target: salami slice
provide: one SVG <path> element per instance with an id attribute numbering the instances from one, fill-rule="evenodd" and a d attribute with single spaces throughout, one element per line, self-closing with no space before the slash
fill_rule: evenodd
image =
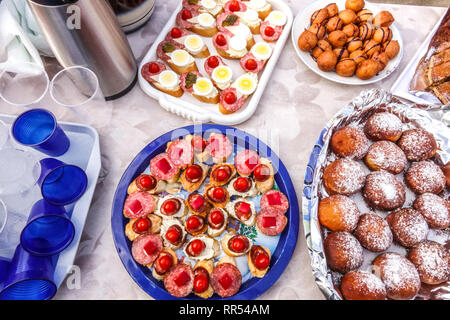
<path id="1" fill-rule="evenodd" d="M 167 62 L 170 58 L 169 54 L 174 51 L 178 49 L 182 49 L 183 45 L 179 43 L 172 40 L 164 40 L 158 45 L 157 50 L 157 54 L 158 58 Z"/>
<path id="2" fill-rule="evenodd" d="M 259 231 L 268 236 L 276 236 L 283 232 L 287 224 L 287 218 L 282 211 L 278 209 L 269 207 L 261 208 L 261 211 L 257 214 L 257 218 L 256 223 Z"/>
<path id="3" fill-rule="evenodd" d="M 263 194 L 261 198 L 260 203 L 260 207 L 263 208 L 268 208 L 266 207 L 277 209 L 284 214 L 286 213 L 289 207 L 289 202 L 287 198 L 284 194 L 277 190 L 270 190 Z"/>
<path id="4" fill-rule="evenodd" d="M 233 113 L 241 109 L 246 101 L 246 97 L 242 96 L 238 99 L 232 104 L 228 104 L 225 99 L 225 97 L 229 92 L 233 92 L 236 97 L 238 96 L 236 88 L 231 87 L 222 91 L 220 95 L 220 103 L 222 107 L 231 113 Z"/>
<path id="5" fill-rule="evenodd" d="M 205 61 L 204 66 L 206 73 L 210 76 L 212 75 L 213 71 L 216 67 L 224 65 L 225 67 L 226 65 L 223 61 L 221 57 L 217 55 L 214 56 L 211 56 L 207 59 Z M 208 62 L 211 57 L 216 57 L 219 63 L 218 65 L 214 67 L 210 67 L 208 63 Z M 227 50 L 228 48 L 224 49 Z"/>
<path id="6" fill-rule="evenodd" d="M 260 159 L 259 155 L 255 151 L 246 149 L 247 150 L 242 150 L 238 152 L 237 153 L 235 157 L 235 166 L 239 174 L 246 176 L 250 175 L 259 164 L 260 163 Z"/>
<path id="7" fill-rule="evenodd" d="M 194 273 L 192 269 L 189 265 L 184 263 L 180 263 L 171 269 L 164 280 L 164 285 L 167 291 L 172 295 L 179 298 L 188 296 L 192 292 L 193 288 L 194 280 Z"/>
<path id="8" fill-rule="evenodd" d="M 224 10 L 227 12 L 234 12 L 238 11 L 239 12 L 243 12 L 247 10 L 247 6 L 242 2 L 241 1 L 237 1 L 237 2 L 239 5 L 239 10 L 230 10 L 230 6 L 233 1 L 231 0 L 224 4 Z"/>
<path id="9" fill-rule="evenodd" d="M 224 33 L 230 37 L 234 36 L 233 35 L 233 34 L 230 30 L 225 27 L 230 26 L 235 26 L 239 25 L 240 21 L 239 22 L 239 17 L 231 12 L 223 12 L 217 16 L 217 27 L 219 31 Z"/>
<path id="10" fill-rule="evenodd" d="M 161 239 L 159 235 L 153 234 L 143 234 L 133 241 L 131 251 L 132 251 L 132 255 L 136 262 L 142 265 L 147 266 L 152 264 L 157 258 L 163 248 L 163 244 Z"/>
<path id="11" fill-rule="evenodd" d="M 195 26 L 195 23 L 189 22 L 188 20 L 184 20 L 182 16 L 182 15 L 183 10 L 178 13 L 176 17 L 176 23 L 179 27 L 187 29 L 189 29 Z M 189 10 L 191 12 L 192 16 L 193 17 L 194 17 L 200 14 L 198 12 Z"/>
<path id="12" fill-rule="evenodd" d="M 193 147 L 191 143 L 183 139 L 179 139 L 181 140 L 172 141 L 169 146 L 167 152 L 170 159 L 175 165 L 180 167 L 184 167 L 193 162 L 194 154 Z"/>
<path id="13" fill-rule="evenodd" d="M 264 67 L 265 63 L 265 61 L 259 60 L 251 53 L 247 53 L 244 57 L 241 58 L 240 63 L 241 66 L 245 72 L 259 73 Z M 256 68 L 254 69 L 249 69 L 247 66 L 247 62 L 251 59 L 253 59 L 256 63 Z"/>
<path id="14" fill-rule="evenodd" d="M 227 51 L 229 48 L 229 41 L 230 33 L 223 32 L 219 32 L 213 37 L 212 42 L 213 40 L 213 45 L 218 49 L 225 51 Z M 225 37 L 226 41 L 227 42 L 223 45 L 219 45 L 217 42 L 217 39 L 220 35 L 221 36 Z"/>
<path id="15" fill-rule="evenodd" d="M 170 41 L 174 41 L 181 44 L 181 42 L 179 42 L 175 39 L 181 39 L 191 34 L 187 29 L 183 28 L 174 28 L 169 31 L 165 38 L 165 40 Z M 173 35 L 174 31 L 172 30 L 177 29 L 177 33 L 178 31 L 180 34 L 180 36 L 175 38 Z M 184 48 L 184 45 L 183 46 Z"/>
<path id="16" fill-rule="evenodd" d="M 156 206 L 155 199 L 150 193 L 145 192 L 141 192 L 136 192 L 129 195 L 125 201 L 123 213 L 125 217 L 133 219 L 139 218 L 147 215 L 155 211 Z"/>
<path id="17" fill-rule="evenodd" d="M 159 74 L 163 71 L 166 70 L 166 66 L 162 63 L 158 61 L 151 61 L 153 62 L 146 63 L 142 68 L 141 73 L 145 80 L 152 83 L 157 81 L 151 77 Z M 152 63 L 157 64 L 159 68 L 158 72 L 152 72 L 150 68 L 150 66 Z"/>
<path id="18" fill-rule="evenodd" d="M 200 7 L 199 3 L 201 1 L 197 0 L 183 0 L 182 4 L 183 8 L 184 8 L 190 11 L 194 11 L 196 12 L 200 9 L 201 5 Z"/>
<path id="19" fill-rule="evenodd" d="M 150 162 L 150 168 L 151 172 L 157 179 L 164 180 L 171 180 L 179 171 L 179 167 L 174 164 L 167 153 L 161 153 L 153 158 Z"/>
<path id="20" fill-rule="evenodd" d="M 224 160 L 228 158 L 231 154 L 233 150 L 233 148 L 230 141 L 229 140 L 225 135 L 221 134 L 211 134 L 208 140 L 208 144 L 206 149 L 209 154 L 214 158 L 220 160 Z"/>
<path id="21" fill-rule="evenodd" d="M 228 263 L 223 263 L 216 266 L 213 271 L 211 277 L 211 284 L 214 290 L 217 294 L 223 298 L 229 297 L 235 295 L 239 290 L 242 283 L 242 276 L 238 268 L 232 264 Z"/>
<path id="22" fill-rule="evenodd" d="M 193 85 L 194 84 L 195 84 L 197 77 L 202 77 L 201 73 L 193 71 L 190 71 L 190 72 L 182 74 L 180 77 L 180 85 L 183 91 L 187 92 L 192 94 L 194 92 Z M 189 85 L 189 83 L 192 83 L 192 85 Z M 191 75 L 195 75 L 195 77 L 193 76 Z"/>
<path id="23" fill-rule="evenodd" d="M 283 29 L 283 27 L 281 26 L 275 26 L 271 25 L 268 21 L 266 21 L 262 23 L 260 29 L 260 34 L 264 41 L 270 42 L 277 41 L 280 37 L 282 33 Z M 274 34 L 271 36 L 266 35 L 265 30 L 268 27 L 270 27 L 274 29 Z"/>

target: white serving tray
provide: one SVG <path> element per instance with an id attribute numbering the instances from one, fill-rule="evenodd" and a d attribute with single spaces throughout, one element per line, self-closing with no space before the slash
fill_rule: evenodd
<path id="1" fill-rule="evenodd" d="M 89 126 L 74 123 L 58 122 L 67 135 L 71 144 L 67 153 L 57 159 L 70 164 L 76 165 L 85 170 L 88 178 L 88 185 L 85 194 L 74 204 L 65 207 L 75 227 L 75 235 L 72 243 L 59 256 L 55 271 L 55 283 L 60 286 L 68 273 L 72 270 L 75 258 L 84 226 L 101 169 L 101 158 L 99 140 L 99 136 L 96 130 Z M 12 258 L 15 247 L 19 244 L 21 228 L 15 228 L 12 236 L 7 239 L 15 239 L 6 253 L 6 258 Z M 28 218 L 29 212 L 20 212 L 20 214 L 12 212 L 20 226 L 24 226 Z M 7 126 L 11 126 L 16 118 L 15 116 L 0 114 L 0 121 L 3 121 Z M 18 147 L 33 153 L 39 160 L 48 157 L 45 155 L 33 149 L 24 147 Z M 33 203 L 41 198 L 40 192 L 33 192 L 29 197 L 34 197 Z M 4 251 L 1 256 L 5 255 Z"/>
<path id="2" fill-rule="evenodd" d="M 438 28 L 446 14 L 446 10 L 442 16 L 419 48 L 414 56 L 400 75 L 395 82 L 391 90 L 393 94 L 398 96 L 420 104 L 431 105 L 438 104 L 442 104 L 438 98 L 434 97 L 431 93 L 427 95 L 426 99 L 420 97 L 415 95 L 411 94 L 409 90 L 410 83 L 415 73 L 418 64 L 420 60 L 426 53 L 431 39 L 436 32 Z"/>
<path id="3" fill-rule="evenodd" d="M 390 60 L 386 67 L 379 74 L 368 80 L 362 80 L 355 76 L 349 77 L 343 77 L 334 72 L 325 72 L 319 69 L 316 62 L 311 55 L 310 52 L 300 50 L 297 43 L 300 35 L 303 31 L 309 27 L 310 23 L 310 18 L 315 11 L 320 9 L 332 2 L 335 2 L 338 6 L 340 11 L 345 9 L 345 0 L 338 0 L 334 1 L 326 0 L 318 0 L 312 2 L 300 11 L 295 18 L 292 29 L 292 42 L 297 54 L 304 63 L 315 73 L 331 81 L 343 84 L 352 85 L 365 85 L 377 82 L 387 77 L 397 69 L 403 56 L 403 41 L 399 30 L 394 22 L 391 26 L 393 34 L 393 39 L 398 41 L 400 46 L 400 50 L 398 54 L 394 59 Z M 379 5 L 370 3 L 366 1 L 365 7 L 373 12 L 374 16 L 381 11 Z"/>
<path id="4" fill-rule="evenodd" d="M 279 58 L 290 32 L 293 21 L 293 15 L 291 10 L 288 5 L 281 0 L 268 0 L 273 8 L 284 12 L 287 16 L 287 22 L 284 27 L 282 35 L 275 44 L 272 56 L 266 65 L 259 78 L 259 84 L 254 94 L 250 97 L 241 110 L 229 115 L 221 114 L 217 105 L 202 103 L 189 94 L 185 94 L 180 98 L 176 98 L 160 91 L 151 86 L 142 76 L 140 71 L 143 65 L 152 60 L 158 60 L 156 52 L 157 47 L 161 41 L 163 41 L 167 34 L 176 24 L 176 16 L 182 8 L 181 0 L 180 3 L 154 42 L 151 48 L 142 61 L 139 71 L 139 83 L 144 92 L 150 96 L 156 99 L 163 108 L 177 115 L 193 121 L 206 122 L 212 122 L 225 125 L 235 125 L 243 122 L 250 118 L 255 112 L 261 97 Z M 224 59 L 224 61 L 233 71 L 234 79 L 245 72 L 240 68 L 239 60 L 234 60 Z M 211 38 L 202 37 L 210 52 L 212 56 L 217 54 L 212 42 Z M 207 59 L 195 59 L 200 73 L 207 77 L 207 73 L 204 70 L 204 61 Z M 262 40 L 261 36 L 254 35 L 255 41 L 257 42 Z"/>

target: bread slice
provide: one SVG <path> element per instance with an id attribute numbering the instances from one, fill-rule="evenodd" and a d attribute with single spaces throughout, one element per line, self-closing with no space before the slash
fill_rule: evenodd
<path id="1" fill-rule="evenodd" d="M 258 192 L 263 193 L 272 189 L 274 185 L 274 169 L 272 164 L 270 160 L 266 158 L 261 158 L 260 160 L 260 164 L 265 164 L 263 165 L 269 166 L 268 167 L 270 171 L 270 176 L 267 180 L 263 182 L 259 182 L 255 180 L 256 187 L 258 191 Z"/>
<path id="2" fill-rule="evenodd" d="M 211 276 L 214 268 L 214 264 L 213 259 L 208 259 L 210 260 L 204 260 L 197 262 L 193 269 L 195 274 L 196 269 L 201 268 L 199 267 L 203 268 L 207 271 L 209 275 L 209 279 L 211 279 Z M 205 291 L 201 293 L 194 293 L 198 296 L 202 298 L 207 299 L 211 297 L 214 293 L 214 291 L 211 285 L 211 283 L 209 283 L 208 289 Z"/>
<path id="3" fill-rule="evenodd" d="M 209 50 L 207 46 L 205 45 L 201 51 L 197 53 L 193 53 L 187 49 L 192 56 L 196 58 L 203 59 L 209 57 L 211 55 Z"/>
<path id="4" fill-rule="evenodd" d="M 211 97 L 200 96 L 193 93 L 192 94 L 195 98 L 204 103 L 213 104 L 218 104 L 220 99 L 219 93 L 217 91 L 217 94 L 215 96 Z"/>
<path id="5" fill-rule="evenodd" d="M 150 82 L 151 85 L 160 91 L 170 95 L 178 98 L 182 96 L 184 93 L 180 86 L 177 86 L 177 89 L 173 90 L 168 89 L 164 87 L 158 82 Z"/>
<path id="6" fill-rule="evenodd" d="M 180 75 L 184 73 L 192 72 L 193 71 L 198 72 L 198 68 L 194 60 L 190 65 L 188 65 L 183 67 L 178 66 L 173 63 L 172 60 L 168 60 L 167 63 L 171 69 L 175 72 Z"/>
<path id="7" fill-rule="evenodd" d="M 195 25 L 191 28 L 190 29 L 191 31 L 205 37 L 212 37 L 218 33 L 218 30 L 216 26 L 215 26 L 208 28 L 201 27 L 200 25 Z"/>
<path id="8" fill-rule="evenodd" d="M 252 275 L 258 278 L 262 278 L 266 274 L 269 269 L 269 267 L 263 270 L 259 270 L 254 264 L 252 259 L 251 258 L 252 252 L 251 249 L 248 255 L 248 266 L 250 271 Z M 269 259 L 271 259 L 271 253 L 269 249 L 261 245 L 259 245 L 268 255 Z"/>
<path id="9" fill-rule="evenodd" d="M 172 256 L 173 260 L 173 265 L 179 264 L 178 263 L 178 259 L 176 254 L 173 250 L 169 249 L 164 249 L 160 252 L 163 253 L 168 253 Z M 160 281 L 164 280 L 165 276 L 169 273 L 167 271 L 165 274 L 161 275 L 156 272 L 154 267 L 153 266 L 152 273 L 153 277 L 157 280 Z"/>
<path id="10" fill-rule="evenodd" d="M 226 51 L 217 47 L 216 46 L 216 50 L 219 55 L 224 58 L 229 59 L 235 60 L 240 59 L 248 53 L 249 52 L 244 52 L 246 53 L 241 56 L 232 56 Z"/>

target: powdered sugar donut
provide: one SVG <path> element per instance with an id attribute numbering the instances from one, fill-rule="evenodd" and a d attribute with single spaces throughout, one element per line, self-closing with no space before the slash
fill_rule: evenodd
<path id="1" fill-rule="evenodd" d="M 335 161 L 330 164 L 324 169 L 323 176 L 323 183 L 328 193 L 333 194 L 351 195 L 359 191 L 363 188 L 365 181 L 365 173 L 363 167 L 357 162 L 353 160 L 344 158 Z"/>
<path id="2" fill-rule="evenodd" d="M 333 135 L 330 143 L 332 151 L 337 155 L 341 157 L 348 157 L 354 159 L 362 159 L 366 154 L 369 148 L 369 141 L 362 130 L 356 127 L 350 126 L 346 126 L 336 131 Z"/>
<path id="3" fill-rule="evenodd" d="M 428 224 L 430 228 L 437 229 L 447 229 L 450 225 L 450 202 L 442 198 L 437 195 L 429 193 L 425 193 L 417 197 L 413 204 L 414 209 L 418 210 L 424 217 Z"/>
<path id="4" fill-rule="evenodd" d="M 438 194 L 445 188 L 446 182 L 445 176 L 440 167 L 431 161 L 422 161 L 413 163 L 407 171 L 405 175 L 405 180 L 409 188 L 411 188 L 416 194 L 431 193 Z"/>
<path id="5" fill-rule="evenodd" d="M 379 276 L 386 286 L 387 294 L 388 298 L 396 300 L 406 300 L 414 298 L 420 290 L 420 280 L 418 272 L 413 264 L 406 258 L 396 253 L 389 252 L 379 255 L 373 262 L 373 271 L 375 275 Z"/>
<path id="6" fill-rule="evenodd" d="M 328 266 L 333 270 L 344 274 L 361 266 L 363 262 L 363 250 L 357 239 L 349 232 L 331 232 L 324 241 L 324 249 Z"/>
<path id="7" fill-rule="evenodd" d="M 364 198 L 370 207 L 381 210 L 390 211 L 399 208 L 404 204 L 406 197 L 406 192 L 405 187 L 402 182 L 389 172 L 382 170 L 371 173 L 367 176 L 365 185 L 363 191 Z"/>
<path id="8" fill-rule="evenodd" d="M 388 140 L 394 142 L 401 138 L 402 132 L 402 121 L 395 115 L 391 113 L 387 112 L 381 112 L 373 115 L 369 118 L 364 127 L 364 131 L 370 139 L 377 141 L 380 140 Z"/>
<path id="9" fill-rule="evenodd" d="M 411 129 L 404 132 L 402 136 L 398 142 L 399 147 L 404 151 L 409 161 L 417 161 L 426 160 L 432 158 L 436 154 L 437 150 L 437 144 L 432 134 L 422 129 Z"/>
<path id="10" fill-rule="evenodd" d="M 425 220 L 421 214 L 417 211 L 413 209 L 409 208 L 404 208 L 393 212 L 386 217 L 388 223 L 392 231 L 395 241 L 405 247 L 411 247 L 422 241 L 426 239 L 429 231 L 428 226 Z"/>
<path id="11" fill-rule="evenodd" d="M 381 252 L 387 250 L 391 246 L 393 239 L 393 235 L 390 229 L 389 225 L 386 220 L 379 216 L 375 214 L 363 214 L 359 219 L 356 229 L 354 233 L 355 237 L 359 240 L 362 246 L 368 250 L 374 252 Z"/>
<path id="12" fill-rule="evenodd" d="M 318 207 L 318 215 L 321 225 L 324 226 L 333 231 L 344 231 L 353 232 L 357 225 L 360 212 L 355 202 L 351 199 L 342 195 L 333 195 L 321 200 Z"/>
<path id="13" fill-rule="evenodd" d="M 423 241 L 409 251 L 408 258 L 416 267 L 419 273 L 420 278 L 422 282 L 433 285 L 442 283 L 450 280 L 450 252 L 442 245 L 433 241 Z"/>
<path id="14" fill-rule="evenodd" d="M 371 273 L 365 271 L 357 270 L 353 270 L 344 275 L 341 281 L 341 291 L 345 299 L 350 300 L 386 300 L 386 289 L 384 284 L 379 277 Z"/>
<path id="15" fill-rule="evenodd" d="M 379 170 L 385 170 L 393 174 L 398 174 L 402 172 L 405 168 L 407 164 L 406 156 L 402 150 L 394 143 L 389 141 L 378 141 L 371 145 L 367 153 L 365 158 L 365 162 L 370 169 L 374 171 Z"/>

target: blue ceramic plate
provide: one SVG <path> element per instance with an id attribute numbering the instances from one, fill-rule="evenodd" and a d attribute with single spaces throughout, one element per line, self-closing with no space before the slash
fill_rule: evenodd
<path id="1" fill-rule="evenodd" d="M 147 170 L 151 159 L 160 153 L 165 152 L 167 143 L 188 134 L 204 135 L 205 140 L 212 132 L 225 134 L 230 140 L 234 146 L 234 152 L 243 148 L 251 149 L 257 151 L 261 157 L 269 158 L 272 162 L 276 171 L 275 180 L 278 189 L 287 196 L 290 204 L 289 210 L 286 214 L 288 218 L 288 223 L 283 233 L 279 236 L 277 244 L 273 251 L 270 269 L 263 278 L 245 278 L 239 292 L 234 296 L 227 299 L 249 300 L 257 298 L 274 284 L 289 263 L 297 242 L 299 226 L 299 209 L 296 194 L 287 170 L 283 164 L 272 150 L 257 138 L 243 131 L 226 126 L 206 124 L 180 128 L 165 134 L 155 140 L 148 145 L 136 156 L 123 175 L 116 190 L 112 210 L 112 229 L 115 245 L 122 262 L 130 275 L 142 289 L 155 299 L 176 299 L 165 290 L 163 282 L 154 279 L 149 268 L 142 266 L 135 262 L 131 254 L 131 243 L 123 231 L 128 220 L 123 215 L 123 205 L 127 196 L 127 189 L 130 183 L 139 175 Z M 185 299 L 201 299 L 192 293 Z M 211 299 L 221 299 L 218 295 L 214 294 Z"/>

